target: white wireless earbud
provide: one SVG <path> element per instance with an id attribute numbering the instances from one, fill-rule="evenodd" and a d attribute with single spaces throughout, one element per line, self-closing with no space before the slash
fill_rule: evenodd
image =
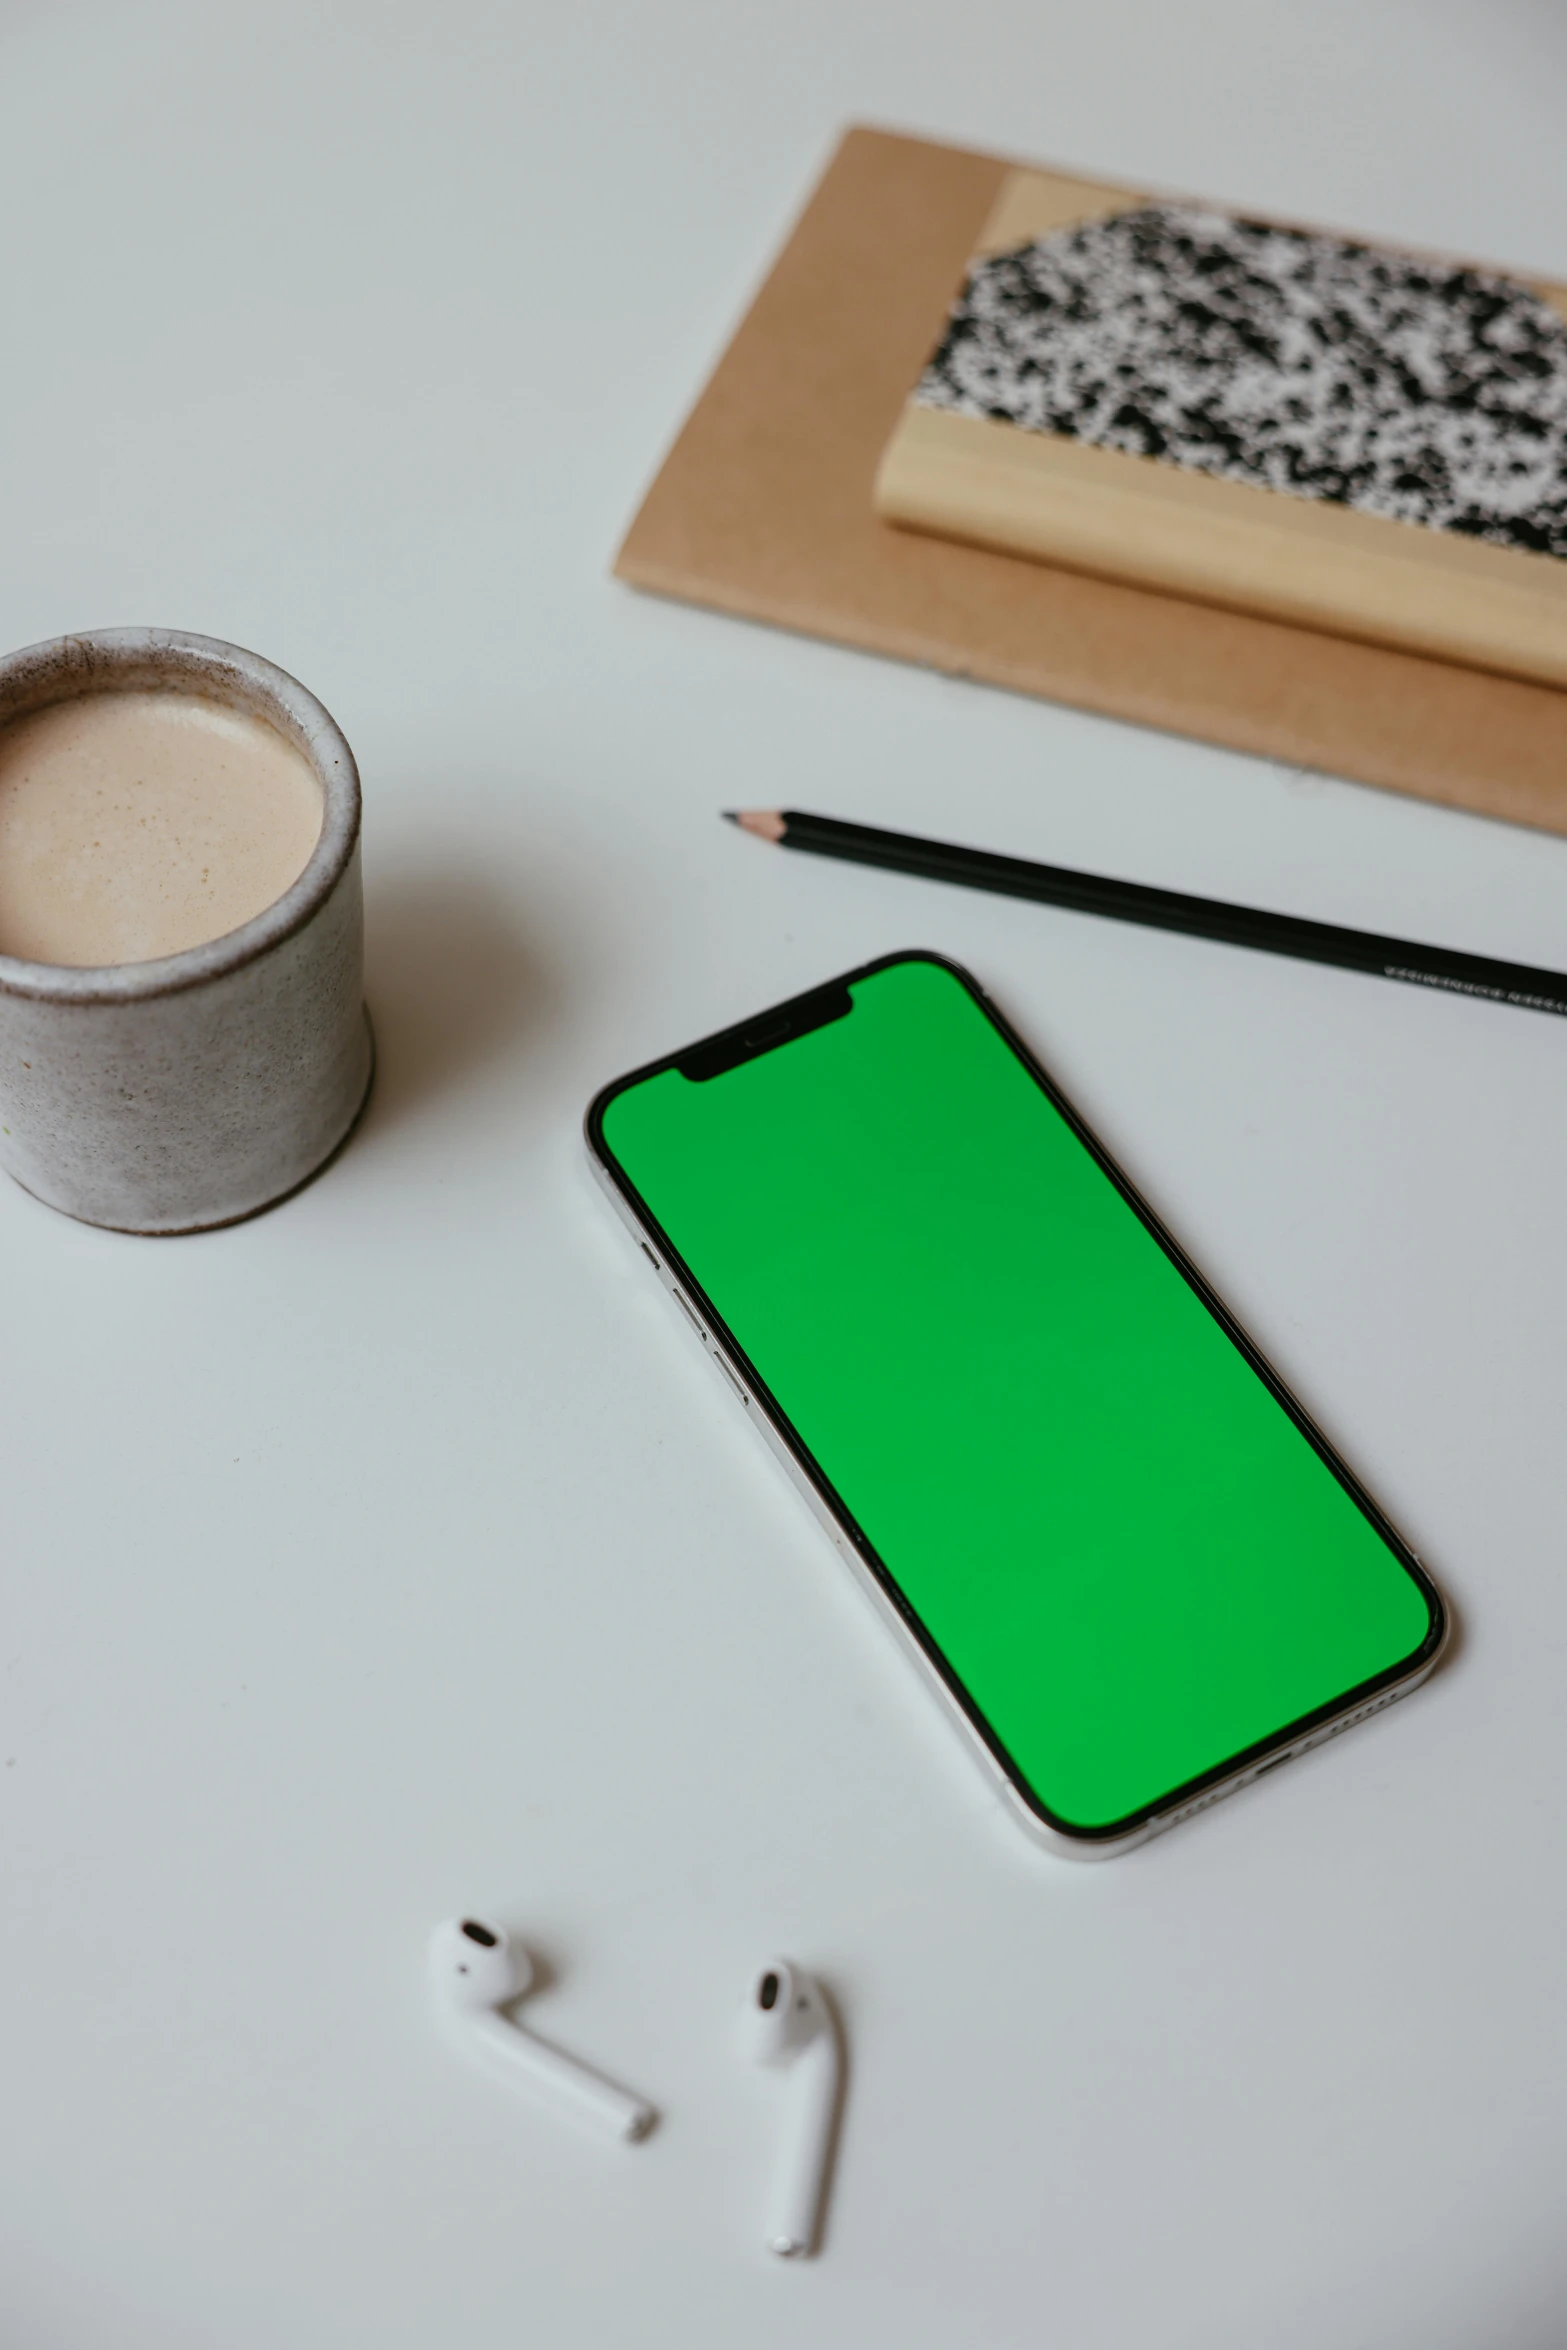
<path id="1" fill-rule="evenodd" d="M 656 2120 L 655 2109 L 531 2034 L 524 2026 L 498 2012 L 528 1989 L 533 1971 L 526 1954 L 514 1946 L 501 1928 L 479 1918 L 468 1917 L 441 1925 L 433 1936 L 429 1952 L 431 1982 L 440 2018 L 467 2051 L 510 2078 L 544 2091 L 630 2140 L 644 2138 Z"/>
<path id="2" fill-rule="evenodd" d="M 754 1981 L 746 2021 L 750 2051 L 759 2061 L 788 2070 L 783 2131 L 777 2157 L 766 2242 L 781 2257 L 807 2256 L 814 2247 L 830 2158 L 841 2085 L 841 2049 L 836 2025 L 821 1989 L 807 1973 L 783 1959 L 775 1959 L 761 1970 Z"/>

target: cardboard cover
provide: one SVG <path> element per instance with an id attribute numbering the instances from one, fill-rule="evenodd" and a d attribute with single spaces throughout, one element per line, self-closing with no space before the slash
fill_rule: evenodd
<path id="1" fill-rule="evenodd" d="M 616 560 L 618 576 L 645 589 L 1088 709 L 1567 834 L 1567 692 L 888 527 L 872 510 L 876 468 L 1010 168 L 1005 160 L 859 127 L 848 133 L 655 480 Z"/>

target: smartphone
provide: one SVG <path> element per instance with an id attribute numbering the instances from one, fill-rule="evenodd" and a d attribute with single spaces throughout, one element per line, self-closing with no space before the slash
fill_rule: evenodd
<path id="1" fill-rule="evenodd" d="M 1025 1824 L 1057 1851 L 1089 1857 L 1124 1851 L 1405 1695 L 1432 1670 L 1447 1630 L 1443 1603 L 1420 1563 L 972 976 L 939 954 L 910 951 L 881 959 L 616 1081 L 593 1101 L 585 1126 L 593 1166 L 736 1398 L 771 1442 Z"/>

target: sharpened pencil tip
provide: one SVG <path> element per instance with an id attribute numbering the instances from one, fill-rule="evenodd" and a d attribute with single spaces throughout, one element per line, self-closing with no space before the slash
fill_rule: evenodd
<path id="1" fill-rule="evenodd" d="M 719 811 L 725 820 L 737 825 L 740 823 L 740 812 L 732 810 Z"/>
<path id="2" fill-rule="evenodd" d="M 724 813 L 737 825 L 758 837 L 776 843 L 784 839 L 786 828 L 782 814 L 776 811 L 744 810 Z"/>

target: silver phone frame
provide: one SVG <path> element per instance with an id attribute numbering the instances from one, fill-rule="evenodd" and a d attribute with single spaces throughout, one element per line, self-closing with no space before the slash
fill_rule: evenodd
<path id="1" fill-rule="evenodd" d="M 983 1737 L 864 1557 L 853 1537 L 802 1465 L 795 1438 L 748 1381 L 744 1367 L 696 1298 L 689 1297 L 668 1263 L 667 1243 L 657 1228 L 646 1222 L 595 1144 L 591 1122 L 600 1102 L 638 1078 L 651 1075 L 683 1057 L 679 1052 L 632 1071 L 599 1091 L 583 1122 L 588 1170 L 653 1270 L 677 1317 L 693 1331 L 720 1381 L 750 1420 L 853 1574 L 852 1580 L 905 1657 L 911 1659 L 1007 1810 L 1036 1843 L 1060 1857 L 1089 1861 L 1114 1858 L 1151 1840 L 1395 1703 L 1431 1677 L 1452 1636 L 1452 1614 L 1424 1564 L 1371 1500 L 1270 1363 L 1266 1372 L 1395 1544 L 1398 1556 L 1413 1561 L 1434 1597 L 1442 1628 L 1432 1649 L 1399 1678 L 1294 1737 L 1282 1738 L 1184 1801 L 1178 1799 L 1117 1837 L 1070 1833 L 1044 1818 Z M 930 960 L 954 973 L 971 990 L 1031 1071 L 1044 1080 L 1047 1097 L 1064 1106 L 1093 1151 L 1113 1173 L 1222 1321 L 1246 1335 L 1046 1072 L 970 971 L 937 952 L 905 950 L 843 975 L 846 983 L 906 959 Z M 766 1022 L 782 1007 L 770 1007 L 721 1036 Z M 1265 1362 L 1248 1338 L 1249 1351 Z"/>

